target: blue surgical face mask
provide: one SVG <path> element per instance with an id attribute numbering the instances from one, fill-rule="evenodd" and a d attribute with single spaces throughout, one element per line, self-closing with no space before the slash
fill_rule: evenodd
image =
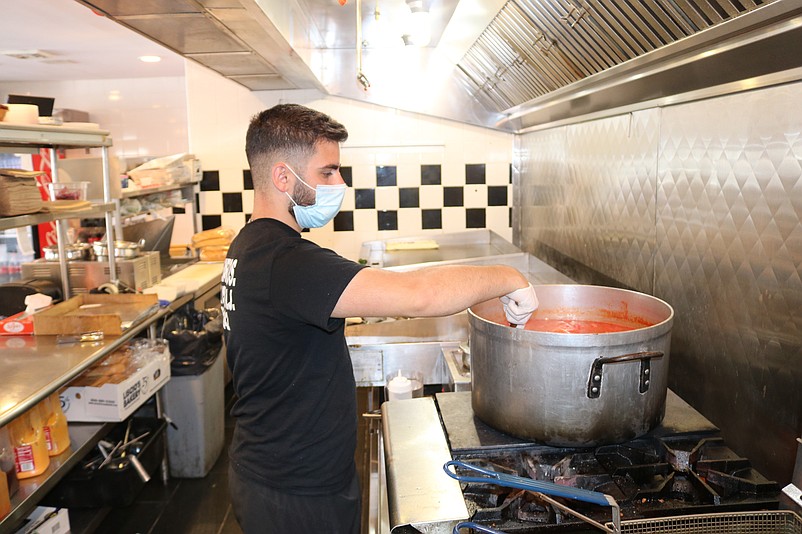
<path id="1" fill-rule="evenodd" d="M 318 228 L 324 226 L 336 216 L 340 209 L 343 201 L 347 186 L 346 184 L 330 185 L 318 185 L 315 189 L 310 186 L 291 168 L 285 164 L 285 165 L 299 181 L 307 187 L 316 191 L 315 203 L 308 206 L 304 206 L 298 205 L 289 193 L 285 192 L 294 205 L 293 210 L 296 219 L 299 225 L 303 228 Z"/>

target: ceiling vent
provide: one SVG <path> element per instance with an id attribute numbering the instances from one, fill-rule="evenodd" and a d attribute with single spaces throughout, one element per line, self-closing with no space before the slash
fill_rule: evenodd
<path id="1" fill-rule="evenodd" d="M 41 60 L 51 58 L 54 54 L 40 50 L 11 50 L 9 51 L 4 51 L 0 52 L 0 54 L 6 56 L 26 60 L 32 59 Z"/>

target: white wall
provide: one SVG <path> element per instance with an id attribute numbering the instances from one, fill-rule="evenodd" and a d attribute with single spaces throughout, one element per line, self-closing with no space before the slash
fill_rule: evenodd
<path id="1" fill-rule="evenodd" d="M 349 138 L 342 148 L 342 166 L 351 167 L 353 187 L 349 189 L 342 211 L 353 212 L 353 231 L 334 231 L 332 225 L 311 231 L 305 236 L 348 257 L 356 259 L 363 241 L 404 236 L 424 236 L 467 229 L 466 211 L 483 211 L 483 225 L 511 241 L 510 214 L 512 199 L 510 172 L 513 149 L 513 135 L 488 129 L 322 94 L 313 90 L 252 92 L 191 61 L 186 62 L 185 77 L 14 83 L 0 85 L 0 100 L 12 93 L 56 97 L 55 107 L 89 111 L 91 121 L 112 132 L 112 155 L 124 158 L 149 158 L 188 151 L 198 156 L 206 173 L 199 197 L 200 228 L 224 225 L 239 230 L 253 209 L 253 191 L 245 188 L 243 177 L 248 168 L 244 149 L 245 135 L 251 116 L 280 102 L 295 102 L 326 112 L 349 128 Z M 376 187 L 376 166 L 392 165 L 397 167 L 397 187 Z M 442 180 L 440 185 L 420 185 L 420 165 L 441 165 Z M 466 184 L 465 164 L 485 164 L 486 183 Z M 355 209 L 355 189 L 375 190 L 375 209 Z M 399 188 L 419 189 L 419 207 L 399 207 Z M 441 211 L 442 228 L 422 229 L 421 210 Z M 444 188 L 460 189 L 464 199 L 463 206 L 445 206 Z M 397 216 L 397 230 L 378 229 L 379 216 L 394 211 Z M 506 191 L 506 205 L 488 205 L 488 187 Z M 232 209 L 232 196 L 238 200 Z"/>
<path id="2" fill-rule="evenodd" d="M 187 109 L 185 85 L 185 76 L 173 77 L 118 79 L 103 79 L 45 82 L 3 82 L 0 86 L 0 101 L 5 102 L 8 94 L 16 94 L 55 97 L 54 109 L 72 109 L 89 112 L 91 122 L 98 123 L 102 129 L 109 130 L 113 140 L 112 155 L 122 158 L 149 158 L 188 151 L 187 130 Z"/>
<path id="3" fill-rule="evenodd" d="M 245 136 L 250 118 L 261 110 L 283 102 L 299 103 L 322 111 L 343 123 L 349 131 L 349 138 L 341 149 L 341 164 L 352 168 L 353 182 L 342 209 L 354 211 L 354 230 L 334 232 L 331 225 L 310 231 L 307 237 L 348 257 L 357 258 L 362 241 L 403 236 L 423 236 L 466 229 L 465 212 L 467 208 L 486 208 L 486 226 L 508 240 L 512 239 L 508 210 L 512 203 L 510 172 L 514 135 L 506 133 L 337 97 L 326 96 L 316 91 L 275 91 L 253 92 L 203 67 L 188 62 L 186 72 L 190 151 L 200 158 L 204 170 L 219 170 L 220 191 L 204 191 L 200 193 L 200 214 L 219 214 L 221 224 L 239 229 L 252 209 L 253 191 L 244 191 L 242 198 L 242 213 L 223 210 L 223 194 L 243 191 L 243 170 L 248 168 L 244 150 Z M 420 209 L 398 207 L 397 193 L 391 188 L 375 187 L 375 169 L 377 165 L 397 165 L 398 187 L 420 187 Z M 420 186 L 420 164 L 438 164 L 442 166 L 442 185 Z M 422 230 L 420 222 L 420 211 L 427 208 L 442 209 L 442 230 Z M 376 209 L 355 209 L 354 188 L 376 188 Z M 486 164 L 486 184 L 465 185 L 465 164 Z M 443 207 L 443 187 L 464 187 L 464 207 Z M 398 210 L 398 230 L 377 230 L 377 213 L 383 210 Z M 487 188 L 491 186 L 507 188 L 507 206 L 487 206 Z"/>

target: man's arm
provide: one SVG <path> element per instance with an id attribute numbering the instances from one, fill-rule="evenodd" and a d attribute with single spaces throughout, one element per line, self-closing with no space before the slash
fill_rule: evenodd
<path id="1" fill-rule="evenodd" d="M 442 316 L 460 312 L 475 304 L 504 295 L 528 286 L 530 282 L 517 270 L 506 265 L 488 266 L 461 266 L 456 265 L 424 268 L 415 271 L 397 272 L 374 268 L 364 268 L 356 275 L 345 289 L 333 311 L 332 316 L 341 318 L 352 317 L 427 317 Z"/>

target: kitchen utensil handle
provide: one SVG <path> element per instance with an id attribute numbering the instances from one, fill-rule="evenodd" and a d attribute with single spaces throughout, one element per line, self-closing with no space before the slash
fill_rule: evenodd
<path id="1" fill-rule="evenodd" d="M 127 328 L 129 329 L 137 325 L 145 320 L 155 313 L 160 310 L 160 304 L 157 303 L 152 305 L 146 309 L 142 310 L 131 322 Z"/>
<path id="2" fill-rule="evenodd" d="M 134 467 L 137 473 L 143 482 L 147 483 L 151 478 L 149 474 L 145 468 L 138 459 L 136 455 L 133 454 L 128 457 L 130 462 Z"/>
<path id="3" fill-rule="evenodd" d="M 486 526 L 484 526 L 474 522 L 461 522 L 456 525 L 452 531 L 452 534 L 460 534 L 460 530 L 463 528 L 469 528 L 475 531 L 490 534 L 505 534 L 504 532 L 496 530 Z"/>
<path id="4" fill-rule="evenodd" d="M 650 363 L 652 359 L 658 359 L 663 357 L 664 353 L 660 351 L 644 351 L 622 355 L 601 357 L 597 358 L 592 364 L 587 388 L 587 398 L 600 398 L 602 385 L 603 371 L 604 364 L 611 364 L 635 361 L 640 361 L 641 366 L 640 369 L 639 392 L 644 393 L 648 391 L 651 381 L 651 367 Z"/>
<path id="5" fill-rule="evenodd" d="M 444 463 L 443 469 L 450 477 L 462 482 L 485 483 L 525 490 L 538 492 L 549 495 L 567 498 L 600 505 L 617 507 L 615 500 L 610 496 L 603 493 L 567 486 L 559 485 L 554 483 L 515 476 L 486 469 L 470 464 L 454 460 Z M 459 475 L 448 468 L 452 466 L 468 470 L 478 473 L 484 476 L 469 476 Z"/>

